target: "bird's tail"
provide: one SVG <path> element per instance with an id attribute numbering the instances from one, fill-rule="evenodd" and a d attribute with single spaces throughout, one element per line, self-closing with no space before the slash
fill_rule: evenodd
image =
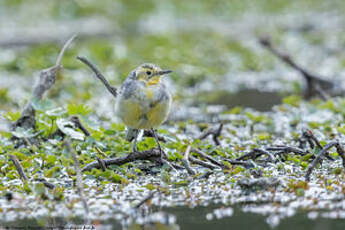
<path id="1" fill-rule="evenodd" d="M 135 129 L 134 129 L 127 127 L 126 132 L 126 140 L 131 141 L 138 137 L 141 132 L 141 130 Z"/>

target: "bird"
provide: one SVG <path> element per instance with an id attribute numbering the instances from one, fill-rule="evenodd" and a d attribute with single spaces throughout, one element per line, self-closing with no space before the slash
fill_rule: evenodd
<path id="1" fill-rule="evenodd" d="M 115 106 L 115 114 L 126 126 L 126 140 L 130 141 L 134 140 L 132 150 L 133 152 L 137 152 L 137 140 L 139 135 L 142 130 L 151 130 L 152 133 L 158 146 L 159 151 L 162 157 L 163 152 L 159 142 L 157 134 L 155 129 L 159 127 L 167 119 L 170 109 L 172 101 L 172 97 L 167 87 L 162 80 L 162 77 L 172 72 L 171 70 L 163 70 L 157 65 L 150 63 L 145 63 L 140 65 L 132 71 L 130 73 L 122 84 L 117 96 Z"/>

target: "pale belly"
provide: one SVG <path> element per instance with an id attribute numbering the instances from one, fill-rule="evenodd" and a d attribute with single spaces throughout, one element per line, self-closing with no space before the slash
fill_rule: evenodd
<path id="1" fill-rule="evenodd" d="M 171 99 L 169 98 L 159 101 L 142 100 L 142 101 L 135 99 L 130 98 L 126 99 L 120 97 L 117 102 L 115 110 L 117 115 L 122 121 L 125 125 L 131 128 L 138 129 L 149 129 L 157 127 L 163 123 L 166 119 L 168 115 L 171 103 Z"/>

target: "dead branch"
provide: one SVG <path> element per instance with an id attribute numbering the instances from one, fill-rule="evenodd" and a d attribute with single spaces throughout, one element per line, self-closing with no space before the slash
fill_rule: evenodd
<path id="1" fill-rule="evenodd" d="M 226 168 L 227 167 L 220 162 L 216 160 L 207 154 L 195 148 L 191 148 L 191 151 L 198 154 L 202 157 L 208 160 L 212 163 L 222 168 Z"/>
<path id="2" fill-rule="evenodd" d="M 114 165 L 121 165 L 139 160 L 155 160 L 160 159 L 160 153 L 158 149 L 152 149 L 147 151 L 139 152 L 132 152 L 126 156 L 122 157 L 106 159 L 103 160 L 105 165 L 105 166 Z M 91 170 L 93 168 L 101 168 L 101 166 L 98 161 L 95 161 L 88 164 L 82 168 L 82 172 Z"/>
<path id="3" fill-rule="evenodd" d="M 96 156 L 96 159 L 101 166 L 102 170 L 105 171 L 107 170 L 105 169 L 107 169 L 103 159 L 100 158 Z"/>
<path id="4" fill-rule="evenodd" d="M 28 179 L 24 172 L 23 168 L 18 159 L 15 155 L 8 155 L 10 156 L 10 160 L 13 162 L 16 169 L 20 177 L 23 182 L 28 180 Z"/>
<path id="5" fill-rule="evenodd" d="M 154 135 L 152 131 L 153 130 L 144 130 L 144 132 L 143 136 L 148 137 L 154 137 Z M 165 143 L 166 142 L 168 141 L 162 136 L 158 134 L 156 134 L 158 138 L 158 140 Z"/>
<path id="6" fill-rule="evenodd" d="M 317 163 L 319 163 L 324 155 L 325 155 L 328 150 L 333 147 L 339 145 L 337 141 L 331 141 L 331 142 L 325 145 L 321 150 L 317 156 L 312 162 L 307 169 L 307 172 L 305 176 L 305 180 L 308 181 L 310 180 L 310 175 L 315 167 Z"/>
<path id="7" fill-rule="evenodd" d="M 302 137 L 303 137 L 307 140 L 309 144 L 312 149 L 314 148 L 314 142 L 319 149 L 320 149 L 324 148 L 323 147 L 320 143 L 318 139 L 316 137 L 311 130 L 307 129 L 302 133 Z M 332 161 L 334 161 L 334 159 L 330 156 L 328 152 L 326 152 L 325 155 L 326 158 Z"/>
<path id="8" fill-rule="evenodd" d="M 241 161 L 245 159 L 250 159 L 254 160 L 258 158 L 263 155 L 267 155 L 270 159 L 271 162 L 275 161 L 274 160 L 274 156 L 267 151 L 266 150 L 258 149 L 254 148 L 256 149 L 254 149 L 248 153 L 245 154 L 235 159 L 238 161 Z"/>
<path id="9" fill-rule="evenodd" d="M 87 58 L 79 56 L 76 58 L 85 64 L 94 72 L 96 76 L 105 86 L 111 94 L 115 97 L 117 96 L 117 90 L 116 88 L 111 86 L 104 76 L 98 69 L 95 65 L 90 62 Z"/>
<path id="10" fill-rule="evenodd" d="M 194 157 L 189 155 L 189 158 L 190 162 L 195 163 L 193 164 L 197 164 L 204 167 L 208 168 L 212 170 L 217 169 L 221 168 L 220 167 L 208 162 L 203 161 Z"/>
<path id="11" fill-rule="evenodd" d="M 262 46 L 268 49 L 271 53 L 277 57 L 282 61 L 294 69 L 301 73 L 305 80 L 306 80 L 307 86 L 306 92 L 305 95 L 306 98 L 310 98 L 315 95 L 319 95 L 323 100 L 327 100 L 329 97 L 325 91 L 330 89 L 334 87 L 334 83 L 326 80 L 321 77 L 311 73 L 299 65 L 287 54 L 280 51 L 274 47 L 270 39 L 266 37 L 264 38 L 260 38 L 259 41 Z"/>
<path id="12" fill-rule="evenodd" d="M 47 92 L 54 84 L 56 80 L 57 74 L 62 68 L 61 61 L 65 51 L 72 42 L 77 35 L 73 35 L 64 45 L 59 54 L 55 65 L 40 72 L 40 76 L 38 82 L 34 88 L 32 97 L 29 101 L 25 106 L 21 114 L 21 116 L 12 126 L 12 130 L 15 130 L 18 126 L 26 129 L 30 129 L 30 128 L 34 129 L 36 124 L 35 117 L 35 110 L 32 105 L 34 101 L 38 101 L 41 100 L 45 92 Z"/>
<path id="13" fill-rule="evenodd" d="M 46 187 L 49 189 L 54 189 L 55 187 L 55 185 L 49 182 L 44 178 L 37 178 L 39 179 L 35 179 L 35 180 L 40 182 Z"/>
<path id="14" fill-rule="evenodd" d="M 66 139 L 64 143 L 65 145 L 67 150 L 71 155 L 73 159 L 75 165 L 76 175 L 77 173 L 76 183 L 77 187 L 77 191 L 83 204 L 87 217 L 87 222 L 89 222 L 89 208 L 86 200 L 83 193 L 83 185 L 82 176 L 80 168 L 80 165 L 78 160 L 74 149 L 72 149 L 70 142 L 67 140 Z"/>
<path id="15" fill-rule="evenodd" d="M 219 146 L 221 144 L 219 140 L 220 139 L 218 139 L 221 134 L 221 132 L 223 128 L 223 123 L 221 123 L 217 129 L 211 128 L 208 129 L 204 132 L 198 137 L 196 138 L 202 140 L 206 138 L 210 135 L 212 135 L 212 138 L 215 144 L 215 145 Z"/>
<path id="16" fill-rule="evenodd" d="M 342 163 L 345 170 L 345 151 L 341 144 L 338 142 L 336 146 L 337 152 L 342 159 Z"/>
<path id="17" fill-rule="evenodd" d="M 253 162 L 247 161 L 237 160 L 233 160 L 225 159 L 225 161 L 226 161 L 233 165 L 241 165 L 247 168 L 254 167 L 255 167 L 255 164 L 251 163 Z"/>
<path id="18" fill-rule="evenodd" d="M 72 116 L 68 119 L 72 122 L 73 122 L 73 123 L 75 127 L 80 129 L 86 136 L 90 136 L 90 132 L 83 126 L 78 116 Z"/>
<path id="19" fill-rule="evenodd" d="M 136 205 L 133 207 L 136 209 L 140 208 L 141 206 L 147 202 L 152 199 L 157 192 L 158 191 L 154 191 L 152 192 L 142 200 Z"/>
<path id="20" fill-rule="evenodd" d="M 184 156 L 182 160 L 183 165 L 184 165 L 187 170 L 187 172 L 191 175 L 195 175 L 196 173 L 194 169 L 192 168 L 191 167 L 189 161 L 189 155 L 191 148 L 190 144 L 188 147 L 187 145 L 187 148 L 184 154 Z"/>

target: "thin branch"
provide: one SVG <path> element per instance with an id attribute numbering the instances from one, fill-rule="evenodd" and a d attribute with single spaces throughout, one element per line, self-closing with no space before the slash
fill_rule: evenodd
<path id="1" fill-rule="evenodd" d="M 142 200 L 136 205 L 133 207 L 136 209 L 140 208 L 143 204 L 147 203 L 148 201 L 152 199 L 157 192 L 158 191 L 154 191 L 152 192 Z"/>
<path id="2" fill-rule="evenodd" d="M 249 161 L 235 160 L 223 159 L 226 161 L 232 164 L 233 165 L 241 165 L 247 167 L 256 167 L 256 165 Z"/>
<path id="3" fill-rule="evenodd" d="M 254 149 L 248 153 L 245 154 L 235 159 L 238 161 L 241 161 L 248 158 L 254 160 L 258 158 L 263 155 L 267 155 L 270 159 L 271 162 L 275 161 L 274 160 L 274 156 L 267 151 L 266 150 L 258 149 L 254 148 L 256 149 Z"/>
<path id="4" fill-rule="evenodd" d="M 202 140 L 206 138 L 210 135 L 212 135 L 212 138 L 215 144 L 215 145 L 219 146 L 221 144 L 219 140 L 220 139 L 218 139 L 221 134 L 221 132 L 223 128 L 223 123 L 221 123 L 217 129 L 211 128 L 208 129 L 197 137 L 197 139 L 198 139 Z"/>
<path id="5" fill-rule="evenodd" d="M 100 158 L 96 156 L 96 159 L 101 166 L 102 170 L 105 171 L 107 170 L 105 169 L 107 169 L 103 159 Z"/>
<path id="6" fill-rule="evenodd" d="M 345 151 L 341 144 L 338 142 L 336 146 L 337 152 L 342 159 L 342 163 L 344 168 L 345 168 Z"/>
<path id="7" fill-rule="evenodd" d="M 144 132 L 143 136 L 148 137 L 154 137 L 154 135 L 152 131 L 153 130 L 144 130 Z M 157 133 L 156 135 L 157 135 L 159 141 L 163 142 L 167 142 L 167 140 L 162 136 Z"/>
<path id="8" fill-rule="evenodd" d="M 109 157 L 99 148 L 100 147 L 95 146 L 96 151 L 105 158 Z"/>
<path id="9" fill-rule="evenodd" d="M 82 176 L 78 159 L 77 158 L 75 151 L 71 146 L 69 142 L 70 141 L 65 140 L 64 144 L 65 144 L 67 150 L 71 155 L 73 159 L 75 165 L 76 175 L 77 173 L 76 183 L 77 187 L 77 191 L 83 204 L 87 217 L 87 222 L 89 222 L 89 208 L 86 200 L 83 193 L 83 185 Z"/>
<path id="10" fill-rule="evenodd" d="M 13 131 L 18 127 L 22 127 L 26 129 L 30 129 L 30 128 L 34 129 L 36 125 L 35 116 L 35 110 L 33 107 L 33 102 L 41 100 L 45 92 L 49 90 L 54 84 L 56 80 L 57 74 L 61 68 L 61 60 L 65 51 L 74 39 L 76 35 L 74 35 L 66 42 L 60 52 L 55 66 L 45 69 L 40 72 L 40 76 L 38 81 L 33 90 L 32 98 L 29 101 L 25 106 L 21 114 L 21 116 L 12 126 Z"/>
<path id="11" fill-rule="evenodd" d="M 203 161 L 194 157 L 189 155 L 189 158 L 190 162 L 195 163 L 193 164 L 197 164 L 204 167 L 208 168 L 212 170 L 217 169 L 221 168 L 220 167 L 208 162 Z"/>
<path id="12" fill-rule="evenodd" d="M 49 189 L 54 189 L 55 187 L 55 185 L 49 182 L 44 178 L 37 178 L 39 179 L 35 179 L 35 180 L 40 182 L 44 184 L 43 185 Z"/>
<path id="13" fill-rule="evenodd" d="M 322 149 L 323 147 L 320 143 L 318 139 L 316 137 L 311 130 L 307 129 L 303 132 L 302 136 L 307 139 L 308 142 L 311 148 L 315 148 L 314 147 L 313 141 L 319 149 Z M 334 159 L 330 156 L 328 152 L 325 153 L 326 158 L 332 161 L 334 161 Z"/>
<path id="14" fill-rule="evenodd" d="M 28 180 L 28 179 L 25 173 L 24 172 L 23 168 L 18 159 L 15 155 L 8 155 L 10 156 L 10 160 L 13 162 L 16 169 L 20 177 L 23 182 Z"/>
<path id="15" fill-rule="evenodd" d="M 77 36 L 77 33 L 75 34 L 70 38 L 66 41 L 58 56 L 56 63 L 56 66 L 60 66 L 61 64 L 62 59 L 65 52 L 72 42 Z"/>
<path id="16" fill-rule="evenodd" d="M 310 175 L 315 167 L 317 163 L 319 163 L 324 155 L 325 155 L 328 150 L 333 147 L 339 145 L 337 141 L 332 141 L 324 146 L 321 150 L 318 155 L 312 162 L 307 169 L 307 172 L 305 176 L 305 180 L 308 181 L 310 180 Z"/>
<path id="17" fill-rule="evenodd" d="M 96 76 L 105 86 L 111 94 L 115 97 L 117 96 L 117 90 L 116 88 L 111 86 L 104 76 L 98 69 L 95 65 L 90 62 L 87 58 L 79 56 L 76 58 L 85 64 L 94 72 Z"/>
<path id="18" fill-rule="evenodd" d="M 189 155 L 191 148 L 191 147 L 192 146 L 188 145 L 186 150 L 184 154 L 184 156 L 182 160 L 183 165 L 184 165 L 187 170 L 187 172 L 191 175 L 195 175 L 196 173 L 194 169 L 192 168 L 191 167 L 189 161 Z"/>
<path id="19" fill-rule="evenodd" d="M 78 116 L 71 116 L 69 119 L 70 121 L 74 123 L 75 127 L 80 129 L 86 136 L 90 136 L 90 132 L 83 126 Z"/>
<path id="20" fill-rule="evenodd" d="M 326 89 L 331 89 L 334 85 L 334 83 L 330 81 L 325 80 L 321 77 L 311 73 L 305 69 L 303 68 L 295 62 L 294 62 L 290 56 L 280 51 L 274 47 L 270 39 L 266 37 L 267 38 L 263 38 L 259 39 L 260 44 L 266 48 L 273 54 L 277 57 L 282 61 L 287 64 L 294 69 L 301 73 L 302 75 L 305 79 L 307 83 L 307 88 L 306 97 L 309 98 L 317 93 L 322 99 L 326 100 L 329 96 L 323 91 L 322 87 Z"/>
<path id="21" fill-rule="evenodd" d="M 105 166 L 114 165 L 121 165 L 139 160 L 154 160 L 158 158 L 160 158 L 160 153 L 158 149 L 152 149 L 147 151 L 139 152 L 132 152 L 126 156 L 122 157 L 106 159 L 103 160 L 105 164 Z M 93 168 L 101 168 L 101 166 L 98 161 L 95 161 L 88 164 L 82 168 L 82 172 L 91 170 Z"/>
<path id="22" fill-rule="evenodd" d="M 212 157 L 205 153 L 195 148 L 191 148 L 191 151 L 196 153 L 200 155 L 202 157 L 208 160 L 212 163 L 222 168 L 226 168 L 227 167 L 220 162 L 216 160 Z"/>

